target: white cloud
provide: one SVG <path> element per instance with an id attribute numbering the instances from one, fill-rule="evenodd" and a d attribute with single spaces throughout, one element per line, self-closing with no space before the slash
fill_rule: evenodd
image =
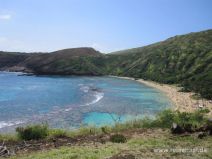
<path id="1" fill-rule="evenodd" d="M 0 20 L 9 20 L 13 17 L 9 14 L 4 14 L 0 15 Z"/>

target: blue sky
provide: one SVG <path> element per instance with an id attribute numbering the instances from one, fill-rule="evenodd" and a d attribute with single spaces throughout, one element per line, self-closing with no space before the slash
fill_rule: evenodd
<path id="1" fill-rule="evenodd" d="M 0 50 L 9 51 L 23 51 L 27 52 L 42 51 L 52 51 L 60 49 L 85 46 L 92 47 L 105 53 L 123 49 L 143 46 L 149 44 L 163 40 L 172 36 L 209 29 L 212 29 L 212 0 L 0 0 Z"/>

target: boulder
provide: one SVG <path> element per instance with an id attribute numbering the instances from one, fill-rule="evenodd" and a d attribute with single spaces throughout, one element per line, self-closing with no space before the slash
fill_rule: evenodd
<path id="1" fill-rule="evenodd" d="M 182 127 L 175 123 L 173 123 L 171 128 L 171 132 L 174 134 L 181 134 L 185 132 L 185 131 Z"/>
<path id="2" fill-rule="evenodd" d="M 206 127 L 206 131 L 208 131 L 210 136 L 211 134 L 212 136 L 212 118 L 211 118 L 209 119 L 208 119 Z"/>
<path id="3" fill-rule="evenodd" d="M 205 132 L 201 132 L 198 134 L 198 138 L 201 139 L 207 136 L 207 133 Z"/>

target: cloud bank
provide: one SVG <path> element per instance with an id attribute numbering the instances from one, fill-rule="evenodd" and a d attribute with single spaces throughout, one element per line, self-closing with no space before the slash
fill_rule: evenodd
<path id="1" fill-rule="evenodd" d="M 10 14 L 0 14 L 0 20 L 10 20 L 12 17 Z"/>

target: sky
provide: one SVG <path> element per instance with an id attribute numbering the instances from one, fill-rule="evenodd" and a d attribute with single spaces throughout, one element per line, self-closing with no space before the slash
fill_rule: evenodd
<path id="1" fill-rule="evenodd" d="M 212 29 L 212 0 L 0 0 L 0 50 L 5 51 L 36 52 L 48 52 L 67 48 L 84 47 L 92 47 L 104 53 L 106 53 L 131 48 L 144 46 L 156 42 L 161 41 L 173 36 L 183 34 L 205 30 Z"/>

